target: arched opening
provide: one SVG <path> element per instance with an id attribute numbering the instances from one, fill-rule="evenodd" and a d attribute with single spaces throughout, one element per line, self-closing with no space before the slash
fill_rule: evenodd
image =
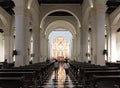
<path id="1" fill-rule="evenodd" d="M 63 29 L 59 28 L 61 29 L 56 29 L 50 33 L 49 37 L 49 41 L 48 45 L 50 54 L 50 58 L 55 58 L 60 59 L 71 58 L 72 43 L 72 34 L 68 31 L 64 29 Z"/>
<path id="2" fill-rule="evenodd" d="M 63 9 L 54 9 L 56 10 L 51 10 L 51 11 L 43 15 L 42 19 L 40 23 L 40 27 L 41 29 L 44 25 L 44 21 L 46 18 L 47 17 L 51 15 L 51 14 L 58 13 L 57 16 L 59 13 L 59 17 L 61 13 L 63 14 L 63 13 L 67 14 L 66 13 L 68 14 L 66 16 L 70 15 L 68 16 L 73 16 L 76 20 L 79 27 L 81 27 L 81 25 L 80 20 L 76 14 L 69 10 Z M 55 14 L 54 16 L 56 16 Z M 62 16 L 63 16 L 63 15 L 62 15 Z"/>
<path id="3" fill-rule="evenodd" d="M 4 36 L 4 32 L 1 28 L 0 31 L 0 62 L 3 62 L 4 60 L 4 42 L 5 44 Z"/>
<path id="4" fill-rule="evenodd" d="M 107 25 L 105 25 L 105 48 L 103 52 L 105 56 L 105 61 L 108 62 L 109 62 L 108 55 L 108 32 Z"/>
<path id="5" fill-rule="evenodd" d="M 29 29 L 30 35 L 30 44 L 28 49 L 29 61 L 33 61 L 33 55 L 34 57 L 33 50 L 33 33 L 31 28 Z"/>
<path id="6" fill-rule="evenodd" d="M 1 11 L 0 16 L 0 62 L 3 62 L 5 60 L 3 59 L 8 59 L 9 55 L 9 52 L 6 52 L 7 47 L 6 46 L 7 43 L 5 39 L 6 39 L 6 35 L 8 31 L 7 29 L 9 26 L 9 21 L 8 23 L 9 18 L 7 17 L 10 17 L 6 14 L 2 13 L 3 11 L 4 10 L 0 8 L 0 13 Z"/>
<path id="7" fill-rule="evenodd" d="M 116 47 L 117 57 L 116 62 L 119 61 L 120 61 L 120 28 L 119 28 L 116 33 Z"/>

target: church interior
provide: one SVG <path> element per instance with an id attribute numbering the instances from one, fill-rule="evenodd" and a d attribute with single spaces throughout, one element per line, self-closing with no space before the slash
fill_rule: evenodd
<path id="1" fill-rule="evenodd" d="M 120 0 L 0 0 L 0 88 L 120 88 Z"/>

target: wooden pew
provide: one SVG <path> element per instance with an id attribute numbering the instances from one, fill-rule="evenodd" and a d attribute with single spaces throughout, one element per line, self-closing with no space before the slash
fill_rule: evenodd
<path id="1" fill-rule="evenodd" d="M 105 67 L 102 66 L 100 67 L 94 67 L 96 68 L 91 67 L 93 68 L 89 67 L 84 68 L 86 67 L 82 68 L 80 68 L 79 73 L 78 75 L 81 76 L 83 76 L 84 72 L 86 72 L 89 71 L 87 72 L 91 71 L 89 72 L 94 71 L 92 72 L 97 71 L 102 71 L 113 70 L 114 71 L 119 70 L 119 67 L 109 67 L 103 66 Z"/>
<path id="2" fill-rule="evenodd" d="M 90 87 L 88 88 L 120 88 L 120 75 L 109 75 L 105 76 L 97 75 L 93 75 L 93 79 L 90 83 Z"/>
<path id="3" fill-rule="evenodd" d="M 35 78 L 34 76 L 35 81 L 35 85 L 39 86 L 45 81 L 48 76 L 50 76 L 50 74 L 51 74 L 53 70 L 52 71 L 53 65 L 53 63 L 48 63 L 50 64 L 46 63 L 48 64 L 44 63 L 46 64 L 43 63 L 41 64 L 35 64 L 34 66 L 34 64 L 30 66 L 27 66 L 15 67 L 11 69 L 0 69 L 0 72 L 1 72 L 6 73 L 4 75 L 8 73 L 12 74 L 13 73 L 20 72 L 18 73 L 23 72 L 35 72 Z M 3 73 L 0 73 L 1 75 Z"/>
<path id="4" fill-rule="evenodd" d="M 34 69 L 32 68 L 30 69 L 31 68 L 27 69 L 23 68 L 25 69 L 20 68 L 18 69 L 0 69 L 0 72 L 35 72 L 35 78 L 34 76 L 36 83 L 36 85 L 39 86 L 43 83 L 45 77 L 43 76 L 45 75 L 42 70 L 42 69 L 34 68 Z M 43 70 L 44 70 L 45 69 L 43 69 Z M 46 77 L 47 77 L 47 76 L 46 75 Z"/>
<path id="5" fill-rule="evenodd" d="M 12 78 L 17 77 L 24 77 L 24 85 L 26 88 L 31 87 L 32 88 L 36 88 L 36 83 L 35 76 L 35 72 L 0 72 L 0 77 L 12 77 L 10 78 L 14 77 Z M 5 83 L 4 82 L 4 84 L 5 84 Z"/>
<path id="6" fill-rule="evenodd" d="M 24 78 L 22 77 L 0 77 L 0 88 L 25 88 L 24 83 Z"/>
<path id="7" fill-rule="evenodd" d="M 109 66 L 113 66 L 120 67 L 120 63 L 112 62 L 107 62 L 106 65 Z"/>
<path id="8" fill-rule="evenodd" d="M 120 86 L 119 87 L 118 83 L 120 84 L 120 79 L 119 81 L 120 77 L 119 79 L 120 73 L 120 69 L 119 65 L 113 65 L 103 66 L 95 65 L 84 63 L 75 62 L 71 62 L 70 65 L 72 69 L 72 72 L 80 83 L 84 86 L 84 88 L 120 88 Z M 107 82 L 112 84 L 111 82 L 114 82 L 110 80 L 113 80 L 111 79 L 116 80 L 113 84 L 114 84 L 114 87 L 108 86 L 108 87 L 106 86 L 107 84 L 106 85 Z M 99 82 L 100 83 L 102 84 L 100 85 L 105 85 L 106 87 L 100 86 L 99 87 L 97 86 Z M 105 81 L 105 84 L 102 83 L 104 83 Z M 117 77 L 117 81 L 116 79 Z"/>
<path id="9" fill-rule="evenodd" d="M 93 75 L 99 75 L 104 76 L 115 75 L 117 75 L 115 76 L 120 75 L 120 70 L 99 70 L 95 71 L 85 71 L 83 76 L 82 74 L 81 82 L 82 82 L 84 86 L 89 86 L 91 81 L 92 81 L 93 77 Z"/>

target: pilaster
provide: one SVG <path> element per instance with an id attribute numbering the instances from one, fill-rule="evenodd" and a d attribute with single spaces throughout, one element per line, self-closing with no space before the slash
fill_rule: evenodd
<path id="1" fill-rule="evenodd" d="M 88 59 L 86 55 L 88 52 L 88 28 L 87 24 L 84 24 L 82 30 L 82 62 L 88 62 Z"/>
<path id="2" fill-rule="evenodd" d="M 117 59 L 117 51 L 116 53 L 117 49 L 117 47 L 116 44 L 117 46 L 116 41 L 116 29 L 115 31 L 116 27 L 115 26 L 111 26 L 111 61 L 115 62 Z"/>
<path id="3" fill-rule="evenodd" d="M 9 63 L 13 61 L 12 60 L 10 54 L 10 40 L 11 36 L 10 38 L 10 32 L 8 32 L 4 34 L 4 46 L 5 50 L 4 48 L 5 60 L 6 58 Z M 10 30 L 9 28 L 8 30 Z"/>

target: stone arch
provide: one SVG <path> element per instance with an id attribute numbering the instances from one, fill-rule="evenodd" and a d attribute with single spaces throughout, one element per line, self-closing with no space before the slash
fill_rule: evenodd
<path id="1" fill-rule="evenodd" d="M 116 23 L 119 21 L 120 17 L 120 13 L 118 13 L 115 17 L 112 23 L 112 25 L 118 24 Z"/>
<path id="2" fill-rule="evenodd" d="M 48 38 L 49 34 L 54 30 L 58 28 L 61 28 L 66 29 L 72 34 L 73 38 L 74 38 L 76 34 L 75 27 L 70 23 L 66 21 L 62 20 L 58 20 L 56 21 L 55 21 L 49 24 L 45 31 L 46 38 Z"/>
<path id="3" fill-rule="evenodd" d="M 116 52 L 119 52 L 118 42 L 119 44 L 118 40 L 120 40 L 116 37 L 118 37 L 118 32 L 117 31 L 119 27 L 120 29 L 120 18 L 119 13 L 117 14 L 116 15 L 114 18 L 113 22 L 111 22 L 111 41 L 112 39 L 111 43 L 111 47 L 112 47 L 110 51 L 111 53 L 110 59 L 111 58 L 110 60 L 113 62 L 115 62 L 120 59 L 118 58 L 120 57 L 118 53 Z"/>
<path id="4" fill-rule="evenodd" d="M 80 14 L 78 14 L 78 12 L 74 9 L 72 9 L 68 7 L 62 8 L 65 6 L 61 7 L 57 6 L 59 7 L 57 7 L 56 5 L 56 8 L 48 7 L 50 9 L 46 9 L 48 10 L 46 11 L 42 14 L 41 13 L 40 24 L 40 28 L 42 28 L 43 24 L 43 22 L 48 15 L 55 12 L 60 11 L 68 12 L 69 13 L 73 15 L 76 19 L 78 23 L 79 27 L 81 27 L 80 18 Z M 77 8 L 77 7 L 76 6 L 76 8 Z M 80 7 L 79 6 L 79 8 L 80 8 Z M 80 10 L 79 9 L 79 11 L 80 11 Z"/>
<path id="5" fill-rule="evenodd" d="M 7 30 L 10 26 L 10 18 L 11 18 L 9 14 L 0 7 L 0 18 L 3 24 L 4 24 L 4 29 L 5 27 L 4 31 L 8 31 Z"/>
<path id="6" fill-rule="evenodd" d="M 34 8 L 31 7 L 29 11 L 31 19 L 30 17 L 30 19 L 32 24 L 31 25 L 32 29 L 33 28 L 40 23 L 36 23 L 38 22 L 38 17 L 36 17 L 36 13 L 34 9 Z M 38 16 L 38 15 L 37 14 L 37 16 Z"/>
<path id="7" fill-rule="evenodd" d="M 83 18 L 83 22 L 86 23 L 87 23 L 90 13 L 91 9 L 93 6 L 93 1 L 91 0 L 85 0 L 84 5 L 85 8 L 83 9 L 85 9 L 83 13 L 84 17 Z"/>
<path id="8" fill-rule="evenodd" d="M 0 52 L 1 53 L 0 57 L 0 61 L 4 61 L 4 58 L 7 58 L 10 59 L 7 57 L 11 56 L 9 55 L 9 51 L 7 51 L 6 45 L 5 36 L 9 36 L 8 35 L 10 31 L 10 25 L 11 17 L 5 10 L 0 7 L 0 29 L 1 29 L 5 32 L 1 34 L 0 35 L 1 39 L 0 37 L 0 46 L 1 44 L 0 49 L 1 49 Z M 3 39 L 4 39 L 4 40 L 3 41 Z M 4 41 L 5 41 L 5 42 L 4 43 Z M 9 60 L 8 59 L 8 61 L 9 61 Z"/>
<path id="9" fill-rule="evenodd" d="M 120 7 L 119 7 L 110 15 L 111 25 L 114 25 L 119 21 L 120 17 Z"/>

